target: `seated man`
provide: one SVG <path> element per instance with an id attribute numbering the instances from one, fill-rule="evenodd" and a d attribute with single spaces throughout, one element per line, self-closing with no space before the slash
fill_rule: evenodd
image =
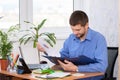
<path id="1" fill-rule="evenodd" d="M 107 46 L 106 41 L 103 35 L 98 32 L 95 31 L 90 28 L 89 27 L 89 22 L 88 17 L 86 13 L 82 11 L 75 11 L 71 14 L 69 22 L 71 26 L 71 28 L 73 32 L 65 41 L 63 47 L 60 51 L 61 57 L 63 57 L 72 58 L 77 57 L 81 55 L 84 55 L 92 59 L 97 61 L 97 63 L 92 63 L 85 65 L 75 65 L 71 62 L 66 60 L 64 61 L 65 63 L 62 62 L 58 60 L 59 63 L 62 68 L 67 71 L 85 72 L 105 72 L 108 64 L 107 51 Z M 43 52 L 45 51 L 40 45 L 38 42 L 37 46 L 38 50 L 39 50 Z"/>

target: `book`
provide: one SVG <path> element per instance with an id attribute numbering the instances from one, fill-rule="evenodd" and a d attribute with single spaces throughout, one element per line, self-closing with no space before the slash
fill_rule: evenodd
<path id="1" fill-rule="evenodd" d="M 67 60 L 71 62 L 76 65 L 84 65 L 92 63 L 97 63 L 97 61 L 90 58 L 86 56 L 82 55 L 78 57 L 72 58 L 65 58 L 59 57 L 51 56 L 45 55 L 47 56 L 42 56 L 48 59 L 53 63 L 57 65 L 59 65 L 58 60 L 63 61 L 61 62 L 65 63 L 64 60 Z"/>

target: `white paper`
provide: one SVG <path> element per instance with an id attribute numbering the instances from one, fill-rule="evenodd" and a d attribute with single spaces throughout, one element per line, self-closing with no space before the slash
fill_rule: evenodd
<path id="1" fill-rule="evenodd" d="M 42 78 L 61 78 L 72 74 L 68 72 L 54 72 L 56 73 L 42 75 L 38 76 L 35 77 Z"/>
<path id="2" fill-rule="evenodd" d="M 48 52 L 48 55 L 55 56 L 56 52 L 54 48 L 49 45 L 44 39 L 40 38 L 38 40 L 39 43 L 42 47 L 42 49 L 43 47 L 47 54 Z"/>

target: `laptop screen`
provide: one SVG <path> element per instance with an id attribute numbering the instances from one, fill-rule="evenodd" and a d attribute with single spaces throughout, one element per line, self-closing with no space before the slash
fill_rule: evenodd
<path id="1" fill-rule="evenodd" d="M 17 72 L 20 74 L 27 73 L 31 73 L 32 72 L 28 67 L 23 58 L 19 58 L 19 63 L 20 61 L 21 65 L 17 65 Z"/>

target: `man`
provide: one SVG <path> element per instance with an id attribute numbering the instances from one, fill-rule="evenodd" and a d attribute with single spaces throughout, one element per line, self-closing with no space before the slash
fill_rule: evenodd
<path id="1" fill-rule="evenodd" d="M 98 32 L 95 31 L 89 28 L 89 22 L 88 17 L 85 12 L 81 11 L 75 11 L 71 14 L 69 22 L 71 26 L 71 28 L 73 32 L 65 41 L 63 47 L 60 51 L 61 57 L 65 57 L 70 58 L 79 57 L 80 55 L 84 55 L 98 62 L 96 63 L 92 63 L 85 65 L 75 65 L 71 62 L 66 60 L 64 61 L 65 63 L 62 62 L 58 60 L 58 63 L 59 61 L 61 67 L 66 71 L 70 71 L 83 72 L 105 72 L 108 64 L 107 51 L 107 46 L 106 41 L 103 35 Z M 41 45 L 38 45 L 38 49 L 41 51 L 44 51 L 44 49 L 39 46 Z"/>

